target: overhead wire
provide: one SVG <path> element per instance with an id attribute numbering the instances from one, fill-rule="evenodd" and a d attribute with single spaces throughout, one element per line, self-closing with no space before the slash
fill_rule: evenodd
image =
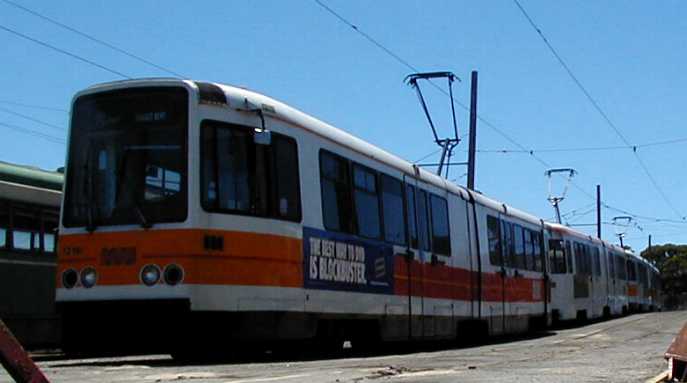
<path id="1" fill-rule="evenodd" d="M 25 103 L 6 100 L 0 100 L 0 104 L 4 104 L 21 107 L 26 108 L 38 109 L 51 111 L 69 113 L 69 111 L 65 109 L 58 108 L 40 105 L 29 104 Z"/>
<path id="2" fill-rule="evenodd" d="M 561 65 L 573 81 L 600 115 L 606 123 L 615 133 L 626 146 L 631 149 L 634 156 L 637 160 L 648 179 L 665 202 L 678 217 L 684 220 L 687 219 L 677 208 L 672 202 L 653 176 L 643 160 L 637 152 L 636 147 L 623 134 L 596 100 L 590 93 L 577 77 L 546 37 L 518 0 L 513 0 L 516 5 L 532 27 L 537 33 L 550 51 Z"/>
<path id="3" fill-rule="evenodd" d="M 66 141 L 65 139 L 54 136 L 38 131 L 31 129 L 26 128 L 11 124 L 0 122 L 0 126 L 19 132 L 30 135 L 36 137 L 44 139 L 50 142 L 59 144 L 66 145 Z"/>
<path id="4" fill-rule="evenodd" d="M 1 1 L 9 5 L 22 10 L 30 14 L 78 35 L 84 38 L 106 47 L 119 53 L 162 71 L 178 78 L 185 78 L 184 76 L 166 67 L 159 65 L 139 56 L 96 37 L 49 17 L 10 0 L 0 0 Z"/>
<path id="5" fill-rule="evenodd" d="M 401 57 L 390 49 L 385 46 L 351 22 L 325 4 L 320 0 L 314 0 L 314 2 L 331 14 L 341 22 L 345 24 L 383 51 L 407 68 L 415 72 L 420 72 L 420 70 Z M 503 138 L 523 151 L 528 149 L 522 145 L 482 116 L 478 114 L 477 117 L 479 121 L 493 130 Z M 430 80 L 431 86 L 446 96 L 450 96 L 448 92 L 436 83 Z M 546 167 L 550 167 L 550 164 L 532 153 L 531 156 Z M 468 106 L 457 100 L 453 102 L 464 110 L 469 110 Z"/>
<path id="6" fill-rule="evenodd" d="M 594 203 L 590 203 L 574 209 L 573 209 L 563 213 L 561 213 L 561 217 L 566 217 L 568 216 L 577 214 L 579 211 L 587 209 L 595 205 Z"/>
<path id="7" fill-rule="evenodd" d="M 420 158 L 413 162 L 415 164 L 425 160 L 426 159 L 435 155 L 442 151 L 442 148 L 438 148 L 440 149 L 437 149 Z"/>
<path id="8" fill-rule="evenodd" d="M 608 151 L 613 150 L 624 150 L 629 149 L 624 145 L 622 146 L 608 146 L 586 147 L 556 148 L 548 148 L 524 150 L 502 149 L 478 149 L 475 151 L 482 153 L 501 153 L 505 154 L 514 153 L 526 153 L 528 154 L 532 152 L 545 153 L 572 152 Z M 665 140 L 645 143 L 643 144 L 635 144 L 632 149 L 637 150 L 642 148 L 678 144 L 687 142 L 687 138 L 677 138 L 675 139 Z"/>
<path id="9" fill-rule="evenodd" d="M 88 59 L 50 44 L 38 39 L 34 38 L 10 28 L 0 24 L 0 29 L 29 41 L 33 42 L 44 47 L 52 50 L 75 59 L 116 75 L 127 79 L 131 79 L 131 77 L 123 73 L 108 67 L 100 64 Z"/>
<path id="10" fill-rule="evenodd" d="M 8 109 L 4 107 L 0 107 L 0 111 L 12 115 L 46 126 L 52 129 L 57 130 L 64 133 L 66 129 L 57 125 L 37 119 L 33 117 Z"/>
<path id="11" fill-rule="evenodd" d="M 320 0 L 314 0 L 314 2 L 336 18 L 359 34 L 407 68 L 419 73 L 419 69 L 414 66 L 387 47 L 362 30 L 357 26 L 325 4 Z M 542 165 L 546 168 L 551 168 L 552 165 L 539 156 L 532 150 L 527 148 L 511 137 L 482 116 L 478 113 L 477 117 L 480 122 L 494 131 L 511 144 L 523 151 L 529 154 L 531 158 Z M 652 220 L 656 222 L 668 222 L 687 223 L 682 221 L 677 221 L 656 217 L 652 217 L 631 213 L 626 210 L 614 207 L 602 201 L 602 206 L 609 209 L 619 211 L 637 218 Z M 570 184 L 587 197 L 595 201 L 597 197 L 593 195 L 580 186 L 572 180 Z M 432 86 L 448 97 L 448 92 L 430 80 L 429 82 Z M 457 105 L 463 109 L 468 110 L 467 106 L 457 100 L 453 100 Z"/>

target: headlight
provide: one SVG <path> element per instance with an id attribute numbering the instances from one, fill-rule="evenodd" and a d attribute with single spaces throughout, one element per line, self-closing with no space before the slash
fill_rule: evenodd
<path id="1" fill-rule="evenodd" d="M 141 280 L 144 284 L 148 286 L 152 286 L 158 283 L 160 279 L 161 274 L 160 269 L 157 265 L 150 264 L 143 267 L 141 271 Z"/>
<path id="2" fill-rule="evenodd" d="M 164 274 L 164 280 L 166 284 L 174 286 L 180 283 L 183 279 L 184 274 L 183 269 L 179 266 L 175 264 L 170 264 L 165 267 Z"/>
<path id="3" fill-rule="evenodd" d="M 67 269 L 69 270 L 65 270 L 62 274 L 62 284 L 65 288 L 70 289 L 76 286 L 77 283 L 79 278 L 77 273 L 76 270 L 72 269 Z"/>
<path id="4" fill-rule="evenodd" d="M 96 270 L 92 267 L 87 267 L 81 271 L 80 279 L 82 286 L 86 288 L 90 288 L 94 286 L 96 283 L 97 279 L 97 275 Z"/>

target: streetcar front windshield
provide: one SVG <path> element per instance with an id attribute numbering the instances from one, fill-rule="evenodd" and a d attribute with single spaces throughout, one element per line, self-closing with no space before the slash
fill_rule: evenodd
<path id="1" fill-rule="evenodd" d="M 180 222 L 185 220 L 187 215 L 187 153 L 188 95 L 185 89 L 177 87 L 155 87 L 127 89 L 82 96 L 75 101 L 72 113 L 72 124 L 70 138 L 63 224 L 67 227 L 88 227 L 93 230 L 99 226 L 137 224 L 147 227 L 164 222 Z"/>

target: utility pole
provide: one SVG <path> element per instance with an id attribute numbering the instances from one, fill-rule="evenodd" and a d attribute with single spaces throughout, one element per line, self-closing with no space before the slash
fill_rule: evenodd
<path id="1" fill-rule="evenodd" d="M 601 239 L 601 191 L 600 186 L 598 183 L 596 186 L 596 201 L 597 223 L 597 238 Z"/>
<path id="2" fill-rule="evenodd" d="M 652 236 L 653 235 L 649 234 L 648 239 L 648 250 L 651 251 L 652 243 Z"/>
<path id="3" fill-rule="evenodd" d="M 478 75 L 477 71 L 471 71 L 471 96 L 470 109 L 469 132 L 468 166 L 468 174 L 467 185 L 468 189 L 473 190 L 475 189 L 475 181 L 476 137 L 477 111 L 477 93 Z"/>

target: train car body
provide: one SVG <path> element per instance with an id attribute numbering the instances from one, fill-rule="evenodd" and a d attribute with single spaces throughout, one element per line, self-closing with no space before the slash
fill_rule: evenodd
<path id="1" fill-rule="evenodd" d="M 54 284 L 57 264 L 56 249 L 57 228 L 62 185 L 62 174 L 29 167 L 0 162 L 0 317 L 25 347 L 53 346 L 59 342 L 59 321 L 55 309 L 55 293 Z"/>
<path id="2" fill-rule="evenodd" d="M 493 334 L 525 332 L 533 321 L 545 322 L 548 306 L 542 220 L 460 187 L 275 100 L 244 89 L 217 84 L 161 79 L 119 82 L 92 87 L 76 95 L 73 105 L 61 230 L 57 298 L 66 323 L 64 339 L 89 343 L 92 334 L 119 338 L 151 325 L 163 333 L 211 334 L 213 338 L 264 340 L 356 338 L 359 343 L 367 339 L 396 340 L 452 339 L 478 330 Z"/>
<path id="3" fill-rule="evenodd" d="M 609 305 L 611 315 L 622 315 L 626 314 L 628 310 L 627 291 L 627 282 L 626 259 L 625 250 L 617 246 L 613 245 L 607 248 L 607 262 L 609 273 Z"/>
<path id="4" fill-rule="evenodd" d="M 658 270 L 647 260 L 635 254 L 631 254 L 634 260 L 636 271 L 636 297 L 633 298 L 628 292 L 628 297 L 630 304 L 630 310 L 641 312 L 652 311 L 657 308 L 657 292 Z"/>
<path id="5" fill-rule="evenodd" d="M 611 245 L 541 219 L 454 184 L 276 100 L 248 90 L 220 84 L 169 79 L 149 79 L 107 83 L 78 92 L 73 101 L 64 200 L 61 214 L 57 298 L 64 323 L 66 348 L 132 342 L 179 351 L 195 341 L 228 345 L 243 341 L 315 340 L 340 346 L 345 338 L 356 346 L 376 341 L 444 340 L 481 335 L 512 334 L 548 324 L 553 309 L 562 319 L 618 313 L 627 306 L 625 278 L 615 272 L 616 261 L 625 271 L 627 255 Z"/>
<path id="6" fill-rule="evenodd" d="M 554 224 L 547 224 L 547 231 L 549 232 L 548 249 L 551 268 L 552 292 L 552 307 L 554 319 L 563 320 L 598 318 L 608 314 L 610 289 L 609 282 L 609 273 L 606 261 L 608 245 L 598 239 L 582 234 L 562 225 Z"/>
<path id="7" fill-rule="evenodd" d="M 625 254 L 627 274 L 627 287 L 626 292 L 628 304 L 627 303 L 628 311 L 633 312 L 639 311 L 641 296 L 641 286 L 638 277 L 638 262 L 634 254 L 630 251 L 626 251 Z"/>

